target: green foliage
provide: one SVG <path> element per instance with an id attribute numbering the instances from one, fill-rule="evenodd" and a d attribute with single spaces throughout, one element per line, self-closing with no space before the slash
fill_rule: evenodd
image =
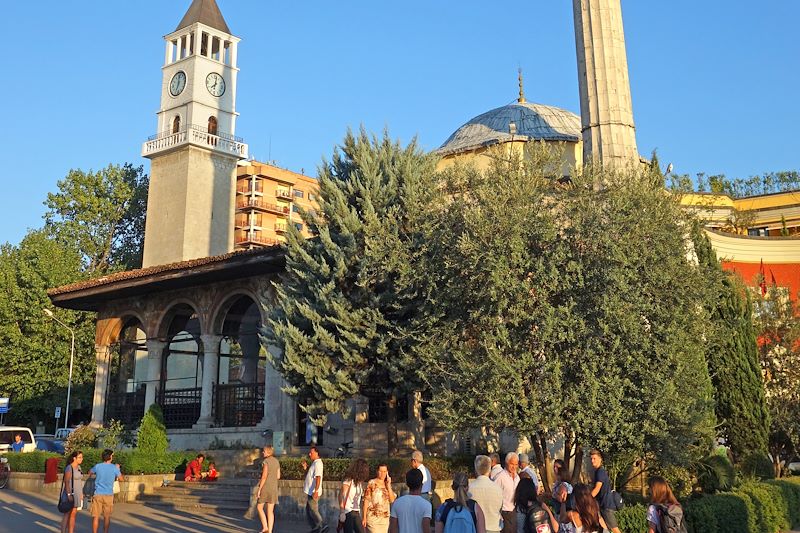
<path id="1" fill-rule="evenodd" d="M 706 305 L 712 319 L 711 326 L 707 332 L 706 359 L 714 388 L 715 410 L 720 426 L 719 433 L 726 441 L 737 460 L 748 454 L 767 452 L 770 420 L 758 356 L 755 328 L 753 324 L 753 308 L 749 293 L 736 275 L 724 272 L 708 239 L 697 224 L 693 231 L 693 242 L 700 267 L 706 280 L 705 288 L 707 292 Z"/>
<path id="2" fill-rule="evenodd" d="M 70 433 L 65 442 L 65 453 L 68 454 L 78 450 L 85 450 L 95 448 L 98 444 L 98 437 L 96 429 L 88 425 L 81 425 L 72 432 Z"/>
<path id="3" fill-rule="evenodd" d="M 781 491 L 783 504 L 783 510 L 790 523 L 792 528 L 796 528 L 800 527 L 800 483 L 795 483 L 784 480 L 767 481 L 766 484 L 777 488 Z"/>
<path id="4" fill-rule="evenodd" d="M 616 516 L 620 530 L 626 533 L 648 533 L 647 512 L 647 505 L 637 504 L 635 505 L 627 505 L 622 509 L 616 512 Z"/>
<path id="5" fill-rule="evenodd" d="M 697 482 L 697 476 L 690 468 L 672 465 L 654 469 L 647 472 L 652 476 L 661 476 L 667 481 L 676 497 L 682 499 L 687 497 L 692 494 L 694 486 Z"/>
<path id="6" fill-rule="evenodd" d="M 765 483 L 751 482 L 745 482 L 736 489 L 735 493 L 748 495 L 753 502 L 756 518 L 758 531 L 766 533 L 778 533 L 790 527 L 790 521 L 787 510 L 780 488 Z"/>
<path id="7" fill-rule="evenodd" d="M 319 420 L 329 413 L 346 412 L 349 399 L 358 394 L 402 394 L 419 389 L 421 368 L 413 354 L 421 326 L 419 299 L 422 273 L 417 267 L 422 244 L 419 240 L 420 226 L 426 223 L 431 199 L 437 191 L 434 185 L 434 158 L 423 153 L 414 141 L 404 148 L 384 134 L 382 138 L 370 137 L 362 130 L 357 137 L 349 131 L 330 163 L 322 164 L 319 179 L 319 214 L 308 212 L 300 214 L 316 238 L 306 239 L 291 229 L 287 242 L 286 269 L 280 283 L 275 284 L 277 299 L 261 340 L 274 358 L 273 363 L 289 385 L 285 390 L 313 417 Z"/>
<path id="8" fill-rule="evenodd" d="M 168 449 L 169 443 L 163 418 L 163 414 L 159 405 L 153 403 L 143 417 L 137 435 L 137 448 L 143 452 L 163 455 Z"/>
<path id="9" fill-rule="evenodd" d="M 714 429 L 712 390 L 704 356 L 703 335 L 707 328 L 702 275 L 688 257 L 683 235 L 690 220 L 673 198 L 654 185 L 659 177 L 639 168 L 617 173 L 592 169 L 571 177 L 571 187 L 551 179 L 560 169 L 558 154 L 532 143 L 520 159 L 495 152 L 496 162 L 487 171 L 457 166 L 443 174 L 441 187 L 448 198 L 434 214 L 427 268 L 430 314 L 441 317 L 434 334 L 428 336 L 423 360 L 433 399 L 430 412 L 439 423 L 453 431 L 485 426 L 490 430 L 512 429 L 524 435 L 574 432 L 579 445 L 604 449 L 611 459 L 630 464 L 635 456 L 681 465 L 708 452 Z"/>
<path id="10" fill-rule="evenodd" d="M 119 420 L 112 419 L 102 428 L 98 431 L 97 436 L 98 443 L 101 447 L 116 450 L 121 446 L 125 437 L 125 427 Z"/>
<path id="11" fill-rule="evenodd" d="M 735 469 L 726 456 L 718 455 L 714 454 L 698 462 L 696 466 L 698 482 L 704 493 L 711 494 L 722 491 L 726 491 L 732 488 L 735 481 Z"/>
<path id="12" fill-rule="evenodd" d="M 742 473 L 746 476 L 753 477 L 764 480 L 773 479 L 775 475 L 773 464 L 769 457 L 762 453 L 754 453 L 749 455 L 742 461 L 741 466 Z"/>
<path id="13" fill-rule="evenodd" d="M 124 474 L 182 474 L 188 462 L 194 459 L 197 453 L 193 451 L 177 452 L 170 452 L 158 454 L 136 450 L 130 451 L 115 451 L 113 461 L 115 463 L 119 463 Z M 23 472 L 44 473 L 46 459 L 55 457 L 60 459 L 58 470 L 62 471 L 65 465 L 65 457 L 53 453 L 37 451 L 36 452 L 16 454 L 6 454 L 13 472 Z M 93 448 L 85 448 L 80 450 L 85 454 L 82 469 L 86 474 L 91 467 L 102 462 L 101 457 L 103 449 Z M 214 461 L 214 457 L 208 456 L 203 464 L 203 468 L 207 468 L 209 463 Z"/>
<path id="14" fill-rule="evenodd" d="M 747 495 L 727 493 L 705 495 L 692 500 L 685 506 L 684 510 L 689 533 L 760 533 L 758 529 L 753 502 Z"/>
<path id="15" fill-rule="evenodd" d="M 681 192 L 708 192 L 720 194 L 726 194 L 736 198 L 790 191 L 800 188 L 800 171 L 782 171 L 780 172 L 770 172 L 745 178 L 728 178 L 724 175 L 717 175 L 707 176 L 703 173 L 698 173 L 696 177 L 696 187 L 689 175 L 670 175 L 670 189 Z"/>
<path id="16" fill-rule="evenodd" d="M 140 267 L 144 235 L 144 226 L 149 178 L 143 172 L 143 168 L 127 165 L 111 165 L 97 172 L 77 170 L 71 170 L 66 177 L 58 182 L 59 192 L 49 194 L 45 203 L 48 209 L 45 216 L 46 226 L 60 241 L 66 243 L 82 255 L 88 273 L 99 273 L 115 268 L 127 269 Z"/>
<path id="17" fill-rule="evenodd" d="M 455 471 L 472 472 L 473 466 L 471 460 L 459 457 L 449 458 L 426 457 L 424 461 L 425 466 L 429 469 L 434 480 L 451 480 Z M 370 476 L 377 476 L 377 467 L 381 464 L 387 464 L 389 471 L 389 475 L 393 478 L 393 482 L 404 482 L 406 472 L 411 468 L 408 458 L 372 458 L 367 460 L 370 466 Z M 305 476 L 305 472 L 300 464 L 304 461 L 308 462 L 308 458 L 292 458 L 284 457 L 279 459 L 281 467 L 281 478 L 288 480 L 302 480 Z M 341 480 L 347 469 L 351 463 L 352 459 L 323 459 L 326 480 Z"/>

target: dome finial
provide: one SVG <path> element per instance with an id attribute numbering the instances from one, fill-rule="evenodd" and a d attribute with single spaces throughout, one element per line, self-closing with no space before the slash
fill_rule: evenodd
<path id="1" fill-rule="evenodd" d="M 518 76 L 519 92 L 518 103 L 525 103 L 526 101 L 524 94 L 523 79 L 522 71 L 521 66 L 518 70 Z"/>

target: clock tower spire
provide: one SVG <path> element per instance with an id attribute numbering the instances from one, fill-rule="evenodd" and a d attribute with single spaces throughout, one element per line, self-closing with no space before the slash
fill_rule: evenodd
<path id="1" fill-rule="evenodd" d="M 157 132 L 143 144 L 142 155 L 151 160 L 151 166 L 143 261 L 144 267 L 228 253 L 233 250 L 235 171 L 238 160 L 247 158 L 248 146 L 235 136 L 236 113 L 237 53 L 240 39 L 232 35 L 215 0 L 194 0 L 175 31 L 164 37 L 166 45 L 162 75 L 161 105 L 157 115 Z"/>

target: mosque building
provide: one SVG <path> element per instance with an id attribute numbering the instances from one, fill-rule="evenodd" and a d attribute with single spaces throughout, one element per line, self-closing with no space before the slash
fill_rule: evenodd
<path id="1" fill-rule="evenodd" d="M 262 444 L 266 433 L 283 453 L 302 453 L 313 441 L 329 451 L 348 441 L 358 454 L 386 454 L 386 397 L 356 397 L 352 417 L 330 416 L 325 428 L 312 427 L 295 401 L 283 392 L 284 381 L 271 365 L 257 333 L 274 300 L 274 282 L 278 282 L 286 260 L 280 245 L 290 224 L 308 236 L 298 213 L 317 208 L 316 179 L 248 159 L 248 145 L 235 134 L 239 38 L 232 34 L 215 0 L 193 0 L 184 18 L 166 38 L 160 101 L 155 134 L 143 143 L 142 155 L 151 161 L 143 267 L 52 289 L 48 296 L 57 307 L 96 312 L 96 373 L 91 424 L 100 425 L 113 418 L 135 428 L 146 410 L 156 402 L 163 411 L 171 448 L 206 448 L 213 442 Z M 517 101 L 476 116 L 455 131 L 439 148 L 440 169 L 464 160 L 485 169 L 494 149 L 515 150 L 532 139 L 562 146 L 564 171 L 591 161 L 616 167 L 638 161 L 619 0 L 573 0 L 582 115 L 525 100 L 521 76 Z M 796 296 L 800 262 L 800 240 L 772 236 L 781 214 L 792 232 L 800 225 L 800 204 L 793 193 L 756 199 L 735 199 L 694 195 L 682 198 L 686 206 L 709 215 L 709 237 L 728 268 L 740 272 L 747 282 L 761 260 L 779 285 L 788 286 Z M 418 394 L 400 400 L 399 435 L 403 446 L 445 453 L 470 452 L 468 439 L 456 440 L 422 418 L 422 397 Z M 729 209 L 754 209 L 758 235 L 731 235 L 716 231 Z M 589 32 L 586 26 L 594 11 L 602 11 Z"/>

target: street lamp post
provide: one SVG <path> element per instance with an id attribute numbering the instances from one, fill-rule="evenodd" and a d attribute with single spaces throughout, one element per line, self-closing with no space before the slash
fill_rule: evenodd
<path id="1" fill-rule="evenodd" d="M 56 322 L 70 331 L 71 335 L 71 349 L 69 371 L 69 376 L 68 387 L 64 420 L 64 428 L 68 427 L 68 422 L 70 406 L 70 402 L 72 381 L 74 360 L 75 344 L 75 335 L 74 330 L 58 319 L 50 309 L 44 308 L 43 310 L 44 314 Z"/>

